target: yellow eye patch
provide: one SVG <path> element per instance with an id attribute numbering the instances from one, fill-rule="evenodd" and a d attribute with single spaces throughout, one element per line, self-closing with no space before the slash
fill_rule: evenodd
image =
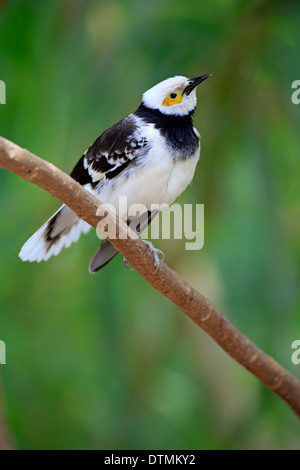
<path id="1" fill-rule="evenodd" d="M 169 94 L 164 100 L 162 104 L 162 105 L 167 106 L 172 106 L 172 105 L 180 103 L 182 100 L 182 93 L 178 91 L 177 91 Z"/>

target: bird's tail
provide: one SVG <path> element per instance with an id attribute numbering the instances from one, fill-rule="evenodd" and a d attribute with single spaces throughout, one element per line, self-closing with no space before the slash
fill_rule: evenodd
<path id="1" fill-rule="evenodd" d="M 48 260 L 51 256 L 55 256 L 59 254 L 63 247 L 69 247 L 72 243 L 77 241 L 82 233 L 87 233 L 91 227 L 85 222 L 77 217 L 75 213 L 65 205 L 64 205 L 37 231 L 31 237 L 23 246 L 18 256 L 24 261 L 35 261 L 39 262 L 43 260 Z"/>

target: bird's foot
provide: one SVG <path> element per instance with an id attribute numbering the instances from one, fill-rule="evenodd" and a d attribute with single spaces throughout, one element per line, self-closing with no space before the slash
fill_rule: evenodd
<path id="1" fill-rule="evenodd" d="M 147 246 L 150 254 L 152 254 L 154 258 L 155 272 L 154 270 L 153 274 L 156 273 L 160 265 L 161 260 L 163 263 L 164 259 L 164 253 L 160 250 L 154 247 L 152 243 L 150 241 L 144 240 L 143 241 Z"/>
<path id="2" fill-rule="evenodd" d="M 144 240 L 143 241 L 146 245 L 150 254 L 152 254 L 154 258 L 155 272 L 154 270 L 153 274 L 156 273 L 160 265 L 161 260 L 163 263 L 164 259 L 164 253 L 160 250 L 154 247 L 152 243 L 150 241 Z M 129 270 L 134 270 L 134 268 L 130 267 L 126 258 L 124 256 L 123 259 L 123 263 L 126 269 Z"/>
<path id="3" fill-rule="evenodd" d="M 129 270 L 133 271 L 135 269 L 131 267 L 130 267 L 126 258 L 124 256 L 123 258 L 123 263 L 126 269 Z"/>

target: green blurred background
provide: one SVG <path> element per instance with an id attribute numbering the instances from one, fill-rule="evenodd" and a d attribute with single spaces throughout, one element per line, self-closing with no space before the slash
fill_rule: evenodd
<path id="1" fill-rule="evenodd" d="M 299 270 L 300 248 L 299 226 L 300 204 L 300 106 L 291 104 L 292 82 L 300 78 L 300 2 L 282 1 L 201 0 L 135 0 L 111 1 L 59 0 L 13 0 L 0 3 L 0 77 L 7 85 L 6 105 L 0 105 L 0 134 L 69 172 L 90 143 L 106 128 L 138 107 L 143 91 L 169 76 L 210 73 L 214 76 L 199 87 L 195 124 L 202 136 L 202 154 L 193 183 L 179 199 L 181 203 L 205 203 L 205 246 L 199 252 L 185 251 L 184 240 L 156 241 L 156 245 L 165 252 L 166 262 L 215 303 L 237 327 L 299 378 L 300 367 L 291 363 L 291 342 L 300 338 Z M 22 449 L 183 449 L 300 448 L 300 424 L 289 408 L 232 360 L 195 325 L 134 272 L 124 270 L 120 256 L 95 276 L 88 274 L 88 262 L 99 242 L 93 231 L 58 257 L 41 264 L 21 263 L 17 255 L 24 241 L 60 206 L 58 201 L 38 188 L 9 173 L 0 170 L 0 339 L 7 343 L 7 365 L 0 366 L 5 414 L 15 447 Z"/>

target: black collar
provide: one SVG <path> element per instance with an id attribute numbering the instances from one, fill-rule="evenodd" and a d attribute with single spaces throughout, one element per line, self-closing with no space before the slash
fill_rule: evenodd
<path id="1" fill-rule="evenodd" d="M 149 108 L 142 103 L 141 104 L 134 114 L 149 123 L 154 123 L 157 128 L 174 127 L 172 128 L 185 127 L 189 127 L 193 125 L 192 119 L 193 113 L 194 115 L 194 110 L 188 114 L 183 116 L 177 115 L 168 115 L 163 113 L 157 109 L 153 109 Z"/>
<path id="2" fill-rule="evenodd" d="M 156 129 L 158 129 L 162 136 L 166 139 L 166 143 L 176 159 L 185 159 L 190 157 L 195 154 L 195 153 L 199 147 L 199 139 L 194 130 L 192 120 L 193 111 L 185 116 L 174 116 L 165 114 L 156 109 L 151 109 L 147 107 L 142 103 L 134 114 L 135 115 L 141 118 L 147 123 L 153 123 Z"/>

